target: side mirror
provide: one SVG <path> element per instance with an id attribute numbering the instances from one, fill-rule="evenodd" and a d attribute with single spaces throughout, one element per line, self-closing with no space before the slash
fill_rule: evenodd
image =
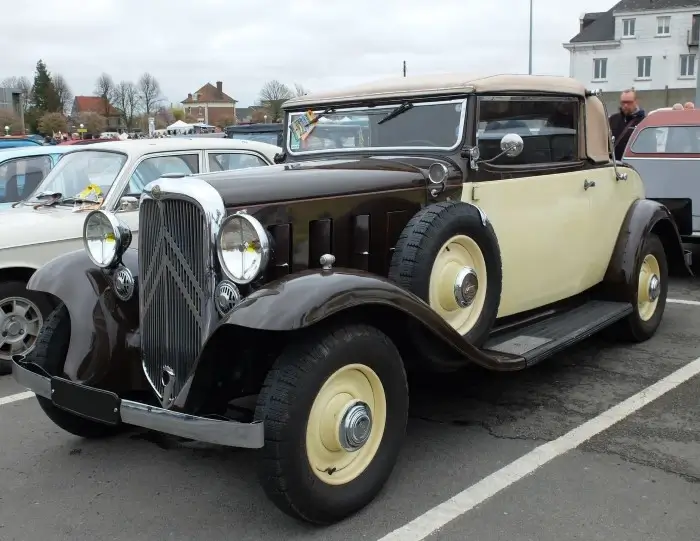
<path id="1" fill-rule="evenodd" d="M 513 133 L 507 133 L 501 140 L 500 147 L 503 153 L 504 154 L 509 157 L 512 158 L 516 157 L 521 154 L 524 148 L 524 142 L 521 136 L 517 134 Z"/>
<path id="2" fill-rule="evenodd" d="M 139 206 L 139 199 L 133 196 L 123 196 L 120 200 L 118 206 L 116 210 L 118 212 L 126 212 L 138 210 Z"/>

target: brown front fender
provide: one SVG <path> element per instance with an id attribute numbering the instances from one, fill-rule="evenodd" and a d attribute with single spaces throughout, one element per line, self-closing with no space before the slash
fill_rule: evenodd
<path id="1" fill-rule="evenodd" d="M 149 389 L 140 366 L 138 292 L 134 293 L 131 299 L 125 302 L 118 299 L 112 289 L 112 271 L 102 269 L 94 265 L 84 250 L 77 250 L 55 258 L 35 272 L 28 283 L 28 289 L 52 294 L 65 304 L 71 319 L 71 337 L 64 368 L 65 376 L 73 381 L 95 386 L 118 393 Z M 130 269 L 134 277 L 138 278 L 138 259 L 136 250 L 127 250 L 122 258 L 124 266 Z"/>
<path id="2" fill-rule="evenodd" d="M 628 211 L 618 236 L 614 251 L 604 278 L 606 296 L 627 301 L 636 290 L 637 271 L 636 270 L 645 238 L 651 233 L 658 235 L 662 240 L 668 260 L 669 274 L 676 276 L 694 276 L 686 262 L 681 239 L 675 222 L 668 208 L 656 201 L 648 199 L 641 199 L 634 202 Z"/>
<path id="3" fill-rule="evenodd" d="M 470 361 L 492 370 L 514 370 L 522 368 L 522 360 L 497 358 L 468 343 L 421 299 L 383 277 L 361 271 L 346 269 L 312 270 L 292 275 L 267 284 L 245 299 L 222 321 L 221 325 L 235 325 L 240 327 L 270 331 L 291 331 L 309 327 L 330 317 L 364 307 L 383 307 L 398 315 L 402 314 L 422 325 L 431 334 L 460 355 L 466 361 Z"/>

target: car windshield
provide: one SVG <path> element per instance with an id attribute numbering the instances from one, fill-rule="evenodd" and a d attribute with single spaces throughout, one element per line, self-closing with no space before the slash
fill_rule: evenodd
<path id="1" fill-rule="evenodd" d="M 65 153 L 56 166 L 30 196 L 30 200 L 35 200 L 42 195 L 51 194 L 60 194 L 64 200 L 77 199 L 82 200 L 86 199 L 101 203 L 117 177 L 127 160 L 127 156 L 123 153 L 89 150 Z M 73 204 L 74 200 L 67 203 Z"/>
<path id="2" fill-rule="evenodd" d="M 0 148 L 13 148 L 23 146 L 40 146 L 40 144 L 33 140 L 29 139 L 0 139 Z"/>
<path id="3" fill-rule="evenodd" d="M 290 154 L 349 151 L 368 149 L 384 149 L 388 150 L 413 148 L 450 150 L 456 147 L 461 139 L 466 109 L 466 100 L 426 102 L 408 101 L 404 103 L 371 107 L 324 109 L 287 114 L 287 146 Z"/>
<path id="4" fill-rule="evenodd" d="M 700 126 L 665 126 L 661 127 L 647 127 L 642 130 L 637 137 L 631 147 L 632 153 L 675 154 L 695 154 L 700 153 Z"/>

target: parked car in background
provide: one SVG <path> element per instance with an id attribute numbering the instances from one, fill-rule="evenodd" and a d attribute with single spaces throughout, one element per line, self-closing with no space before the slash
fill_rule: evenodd
<path id="1" fill-rule="evenodd" d="M 7 372 L 12 354 L 28 352 L 34 345 L 41 325 L 54 307 L 55 297 L 26 289 L 27 282 L 35 271 L 53 258 L 82 246 L 83 225 L 86 213 L 93 209 L 104 209 L 119 216 L 131 229 L 136 240 L 139 227 L 139 197 L 147 184 L 165 175 L 178 177 L 175 182 L 189 183 L 187 176 L 203 172 L 228 170 L 269 165 L 281 148 L 263 143 L 223 139 L 187 138 L 118 141 L 75 147 L 43 147 L 53 150 L 61 148 L 70 149 L 39 185 L 30 199 L 0 213 L 0 364 Z"/>
<path id="2" fill-rule="evenodd" d="M 645 185 L 646 197 L 659 201 L 670 209 L 684 242 L 690 244 L 700 244 L 700 109 L 660 111 L 644 119 L 636 128 L 624 152 L 623 161 L 633 166 L 639 173 Z"/>
<path id="3" fill-rule="evenodd" d="M 9 208 L 17 202 L 30 196 L 39 184 L 56 164 L 61 156 L 71 149 L 54 146 L 39 146 L 31 145 L 29 146 L 16 147 L 0 151 L 0 211 Z"/>
<path id="4" fill-rule="evenodd" d="M 282 145 L 283 131 L 283 125 L 280 123 L 258 123 L 254 124 L 229 126 L 225 128 L 226 137 L 240 139 L 263 142 L 280 146 Z"/>
<path id="5" fill-rule="evenodd" d="M 97 143 L 102 142 L 110 142 L 114 139 L 100 138 L 95 138 L 93 139 L 73 139 L 60 142 L 58 146 L 88 145 Z"/>
<path id="6" fill-rule="evenodd" d="M 43 144 L 32 137 L 12 136 L 0 136 L 0 149 L 11 148 L 23 146 L 43 146 Z"/>
<path id="7" fill-rule="evenodd" d="M 15 380 L 36 393 L 43 411 L 60 427 L 78 436 L 97 437 L 115 433 L 125 423 L 211 443 L 261 449 L 259 477 L 269 498 L 288 515 L 322 525 L 339 521 L 370 503 L 391 475 L 404 440 L 409 402 L 406 372 L 453 371 L 471 364 L 498 371 L 523 370 L 608 327 L 618 339 L 642 342 L 653 336 L 663 318 L 670 274 L 691 275 L 673 219 L 663 204 L 645 199 L 643 182 L 633 168 L 612 161 L 608 119 L 598 94 L 565 77 L 505 75 L 478 78 L 460 74 L 403 78 L 295 98 L 285 102 L 284 150 L 274 166 L 153 180 L 142 189 L 138 241 L 133 241 L 133 225 L 106 205 L 86 216 L 82 252 L 61 253 L 32 276 L 27 293 L 57 300 L 35 351 L 12 362 Z M 237 400 L 257 396 L 255 411 L 246 413 Z"/>

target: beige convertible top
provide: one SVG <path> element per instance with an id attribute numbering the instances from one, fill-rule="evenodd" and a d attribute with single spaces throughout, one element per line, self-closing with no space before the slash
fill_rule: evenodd
<path id="1" fill-rule="evenodd" d="M 330 91 L 314 93 L 288 100 L 284 104 L 284 109 L 316 105 L 331 104 L 368 99 L 384 99 L 423 96 L 430 96 L 460 93 L 487 92 L 540 91 L 570 94 L 585 97 L 585 87 L 573 78 L 558 76 L 526 75 L 505 74 L 484 76 L 454 73 L 446 74 L 393 78 Z"/>

